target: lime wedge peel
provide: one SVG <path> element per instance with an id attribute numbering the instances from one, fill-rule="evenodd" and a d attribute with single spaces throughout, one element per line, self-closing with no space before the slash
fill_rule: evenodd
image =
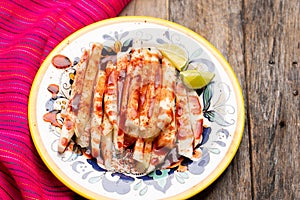
<path id="1" fill-rule="evenodd" d="M 200 89 L 204 87 L 210 83 L 215 76 L 215 74 L 211 72 L 207 71 L 201 71 L 201 72 L 197 70 L 188 70 L 180 72 L 180 75 L 184 84 L 189 88 L 192 89 Z"/>
<path id="2" fill-rule="evenodd" d="M 188 59 L 186 51 L 178 45 L 174 44 L 167 44 L 167 43 L 165 44 L 157 45 L 157 49 L 161 52 L 163 56 L 170 60 L 170 61 L 174 66 L 177 70 L 182 71 L 184 70 L 188 62 Z"/>
<path id="3" fill-rule="evenodd" d="M 185 70 L 187 66 L 188 62 L 188 57 L 186 52 L 183 48 L 176 44 L 168 44 L 167 43 L 163 44 L 157 45 L 157 49 L 160 51 L 163 56 L 170 60 L 170 61 L 174 66 L 180 73 L 181 78 L 183 82 L 188 88 L 193 89 L 200 89 L 204 87 L 211 82 L 215 75 L 214 73 L 207 71 L 199 71 L 195 69 Z"/>

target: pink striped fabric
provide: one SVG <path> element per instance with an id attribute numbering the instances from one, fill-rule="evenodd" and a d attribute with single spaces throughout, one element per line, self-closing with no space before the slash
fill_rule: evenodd
<path id="1" fill-rule="evenodd" d="M 53 176 L 44 164 L 37 153 L 32 141 L 28 127 L 27 106 L 29 94 L 32 82 L 41 63 L 52 49 L 66 37 L 75 31 L 94 22 L 107 18 L 117 16 L 119 13 L 130 0 L 1 0 L 0 3 L 0 199 L 74 199 L 74 193 L 67 188 Z"/>

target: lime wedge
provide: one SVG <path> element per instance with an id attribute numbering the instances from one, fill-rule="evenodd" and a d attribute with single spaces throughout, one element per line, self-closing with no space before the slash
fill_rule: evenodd
<path id="1" fill-rule="evenodd" d="M 207 85 L 207 84 L 211 82 L 215 75 L 214 73 L 207 71 L 201 71 L 201 72 L 197 70 L 188 70 L 180 72 L 180 75 L 182 79 L 184 84 L 189 88 L 194 89 L 200 89 Z"/>
<path id="2" fill-rule="evenodd" d="M 187 55 L 184 49 L 179 46 L 175 44 L 162 44 L 157 46 L 157 49 L 161 52 L 163 56 L 170 60 L 171 63 L 180 71 L 181 71 L 186 67 L 188 60 Z"/>

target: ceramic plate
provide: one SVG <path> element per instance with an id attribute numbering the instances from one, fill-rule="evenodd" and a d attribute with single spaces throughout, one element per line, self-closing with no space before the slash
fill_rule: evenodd
<path id="1" fill-rule="evenodd" d="M 68 187 L 83 196 L 90 199 L 180 199 L 187 198 L 196 194 L 204 189 L 220 176 L 232 160 L 237 150 L 241 140 L 244 126 L 244 107 L 242 93 L 237 79 L 232 69 L 220 53 L 206 40 L 192 31 L 180 25 L 164 20 L 146 17 L 118 17 L 93 24 L 74 33 L 58 45 L 46 58 L 36 76 L 31 91 L 29 105 L 29 121 L 32 138 L 41 157 L 53 174 Z M 173 43 L 182 47 L 188 55 L 188 64 L 215 73 L 213 81 L 206 87 L 198 92 L 200 96 L 204 118 L 204 128 L 200 147 L 202 155 L 199 159 L 185 163 L 186 171 L 179 171 L 174 168 L 155 171 L 145 176 L 135 177 L 119 173 L 111 173 L 98 166 L 96 162 L 87 155 L 72 151 L 68 151 L 59 156 L 57 150 L 60 128 L 48 122 L 49 119 L 45 121 L 45 114 L 50 114 L 59 121 L 59 111 L 64 108 L 70 96 L 70 90 L 74 74 L 74 67 L 85 49 L 90 49 L 94 42 L 103 44 L 105 51 L 102 52 L 103 56 L 113 55 L 116 51 L 125 51 L 134 46 L 148 46 L 166 43 Z M 55 55 L 63 55 L 69 58 L 71 62 L 68 68 L 60 69 L 52 65 L 51 61 Z"/>

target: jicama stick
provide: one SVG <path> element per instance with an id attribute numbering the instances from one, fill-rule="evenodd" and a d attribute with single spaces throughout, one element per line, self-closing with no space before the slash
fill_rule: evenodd
<path id="1" fill-rule="evenodd" d="M 190 116 L 190 120 L 192 125 L 192 129 L 194 136 L 194 142 L 193 147 L 195 148 L 201 141 L 201 137 L 203 129 L 203 119 L 204 119 L 200 102 L 200 98 L 196 92 L 195 90 L 188 90 L 187 93 L 189 109 Z"/>
<path id="2" fill-rule="evenodd" d="M 139 114 L 138 110 L 139 104 L 140 84 L 139 84 L 141 80 L 141 71 L 143 59 L 143 54 L 140 49 L 132 53 L 130 62 L 133 69 L 132 72 L 127 74 L 130 80 L 129 85 L 128 92 L 128 101 L 126 113 L 125 129 L 126 133 L 132 137 L 138 138 L 139 134 Z"/>
<path id="3" fill-rule="evenodd" d="M 151 171 L 155 170 L 156 167 L 163 163 L 166 158 L 166 157 L 173 148 L 175 148 L 176 136 L 175 114 L 175 110 L 173 113 L 173 120 L 165 130 L 161 132 L 157 139 L 155 141 L 151 155 L 150 164 L 148 168 L 147 173 L 151 172 Z"/>
<path id="4" fill-rule="evenodd" d="M 153 141 L 151 139 L 145 140 L 141 138 L 138 138 L 135 145 L 133 154 L 133 158 L 135 162 L 135 164 L 133 167 L 132 172 L 134 172 L 134 174 L 141 175 L 145 174 L 150 164 L 151 155 L 152 151 L 152 145 Z"/>
<path id="5" fill-rule="evenodd" d="M 144 166 L 145 170 L 143 172 L 145 173 L 148 168 L 150 164 L 150 162 L 152 150 L 153 142 L 151 138 L 150 140 L 146 140 L 144 146 L 143 155 L 143 159 L 142 163 Z"/>
<path id="6" fill-rule="evenodd" d="M 116 149 L 121 152 L 123 152 L 124 146 L 124 131 L 125 121 L 123 120 L 121 120 L 122 114 L 123 110 L 122 112 L 121 106 L 122 104 L 123 90 L 126 78 L 126 71 L 128 64 L 128 58 L 127 54 L 123 55 L 118 54 L 117 59 L 117 71 L 118 77 L 117 84 L 118 90 L 117 88 L 118 98 L 118 104 L 117 108 L 119 112 L 118 123 L 118 128 L 117 132 L 114 133 L 114 138 L 117 135 L 117 139 L 116 140 L 117 146 L 115 145 Z M 114 144 L 115 142 L 115 138 L 114 140 Z"/>
<path id="7" fill-rule="evenodd" d="M 134 69 L 132 63 L 129 62 L 131 61 L 127 61 L 127 55 L 126 55 L 122 57 L 121 58 L 118 63 L 120 63 L 126 61 L 126 76 L 123 85 L 122 90 L 122 94 L 120 106 L 119 125 L 119 132 L 118 130 L 119 140 L 120 140 L 123 138 L 122 144 L 123 142 L 123 147 L 125 148 L 130 145 L 132 145 L 130 144 L 136 140 L 130 140 L 130 143 L 126 143 L 125 140 L 125 133 L 127 133 L 126 127 L 125 125 L 127 114 L 128 98 L 129 94 L 129 90 L 131 82 L 133 69 Z M 132 53 L 130 53 L 129 56 L 130 58 Z"/>
<path id="8" fill-rule="evenodd" d="M 145 130 L 147 125 L 149 122 L 149 114 L 147 113 L 151 112 L 151 106 L 150 108 L 151 101 L 153 98 L 155 94 L 154 93 L 154 84 L 155 72 L 152 72 L 152 67 L 151 62 L 152 54 L 149 53 L 147 49 L 142 49 L 143 59 L 143 66 L 141 70 L 140 92 L 139 111 L 140 129 L 141 131 Z M 158 58 L 156 62 L 157 64 L 158 62 Z"/>
<path id="9" fill-rule="evenodd" d="M 144 140 L 142 138 L 138 138 L 135 143 L 134 149 L 133 152 L 133 159 L 140 162 L 143 162 L 143 156 L 144 158 L 143 154 L 144 144 Z"/>
<path id="10" fill-rule="evenodd" d="M 113 127 L 111 123 L 110 123 L 107 115 L 105 113 L 103 117 L 103 122 L 101 128 L 102 128 L 102 132 L 100 145 L 101 149 L 101 153 L 104 160 L 104 164 L 107 170 L 111 170 L 112 168 L 112 161 L 114 152 L 113 145 L 112 137 L 113 133 Z"/>
<path id="11" fill-rule="evenodd" d="M 63 153 L 71 139 L 74 134 L 75 126 L 75 120 L 77 116 L 78 109 L 83 85 L 83 81 L 86 69 L 87 64 L 89 59 L 89 51 L 84 51 L 79 63 L 76 66 L 76 75 L 74 79 L 71 90 L 71 94 L 66 111 L 63 115 L 64 115 L 64 122 L 62 128 L 58 145 L 58 151 L 59 153 Z"/>
<path id="12" fill-rule="evenodd" d="M 89 146 L 90 145 L 91 135 L 90 131 L 91 125 L 91 121 L 90 123 L 91 118 L 90 118 L 85 127 L 83 132 L 81 133 L 80 137 L 77 137 L 76 139 L 76 143 L 82 147 L 83 148 L 85 148 Z"/>
<path id="13" fill-rule="evenodd" d="M 160 133 L 161 129 L 155 125 L 157 125 L 156 121 L 158 113 L 158 109 L 157 107 L 159 103 L 161 79 L 157 79 L 157 75 L 160 75 L 160 60 L 161 56 L 159 52 L 154 50 L 143 49 L 144 59 L 142 73 L 142 77 L 140 89 L 141 89 L 140 94 L 139 118 L 140 120 L 140 137 L 148 139 L 155 138 Z"/>
<path id="14" fill-rule="evenodd" d="M 114 146 L 117 150 L 118 149 L 118 145 L 117 140 L 119 127 L 118 129 L 118 121 L 119 116 L 118 107 L 118 85 L 117 87 L 118 81 L 118 76 L 117 72 L 116 67 L 110 60 L 107 64 L 106 69 L 107 79 L 106 83 L 106 87 L 104 97 L 104 103 L 105 101 L 104 107 L 104 111 L 113 127 L 113 140 Z"/>
<path id="15" fill-rule="evenodd" d="M 74 124 L 73 120 L 70 116 L 69 114 L 66 114 L 64 118 L 64 120 L 62 128 L 60 135 L 58 146 L 58 151 L 59 153 L 63 153 L 68 145 L 71 139 L 74 134 Z"/>
<path id="16" fill-rule="evenodd" d="M 103 97 L 106 86 L 106 75 L 104 71 L 100 70 L 99 69 L 98 74 L 96 80 L 97 80 L 95 86 L 93 100 L 93 110 L 91 118 L 91 152 L 92 156 L 96 158 L 100 163 L 100 143 L 102 131 L 101 127 L 102 123 L 103 113 Z"/>
<path id="17" fill-rule="evenodd" d="M 91 56 L 90 57 L 86 71 L 83 84 L 82 93 L 79 105 L 78 116 L 76 119 L 75 133 L 77 134 L 77 138 L 80 138 L 86 126 L 90 119 L 90 113 L 92 101 L 94 84 L 95 80 L 97 74 L 101 56 L 102 48 L 103 50 L 103 45 L 98 44 L 94 44 L 92 48 Z M 90 144 L 86 143 L 78 143 L 81 147 L 86 147 Z M 82 140 L 78 139 L 79 142 Z"/>
<path id="18" fill-rule="evenodd" d="M 193 146 L 194 136 L 192 130 L 189 114 L 189 109 L 187 95 L 186 89 L 181 80 L 180 79 L 177 83 L 176 88 L 176 124 L 177 128 L 178 148 L 178 152 L 179 154 L 188 158 L 192 158 L 193 154 Z"/>
<path id="19" fill-rule="evenodd" d="M 175 106 L 175 94 L 174 89 L 176 81 L 176 74 L 175 67 L 171 65 L 171 64 L 168 59 L 164 58 L 162 60 L 162 74 L 163 78 L 162 85 L 161 93 L 162 99 L 160 102 L 159 107 L 159 115 L 157 119 L 157 126 L 162 130 L 163 130 L 168 127 L 171 122 L 173 118 L 173 109 Z"/>
<path id="20" fill-rule="evenodd" d="M 162 89 L 162 70 L 160 65 L 157 65 L 156 69 L 155 70 L 155 75 L 154 88 L 155 96 L 154 101 L 151 102 L 151 107 L 153 107 L 152 114 L 151 112 L 150 117 L 148 125 L 148 132 L 152 132 L 156 134 L 151 134 L 145 135 L 147 134 L 142 135 L 146 138 L 149 138 L 154 139 L 154 136 L 156 136 L 160 133 L 161 129 L 157 126 L 157 119 L 159 115 L 160 109 L 159 110 L 159 105 L 163 97 Z"/>

